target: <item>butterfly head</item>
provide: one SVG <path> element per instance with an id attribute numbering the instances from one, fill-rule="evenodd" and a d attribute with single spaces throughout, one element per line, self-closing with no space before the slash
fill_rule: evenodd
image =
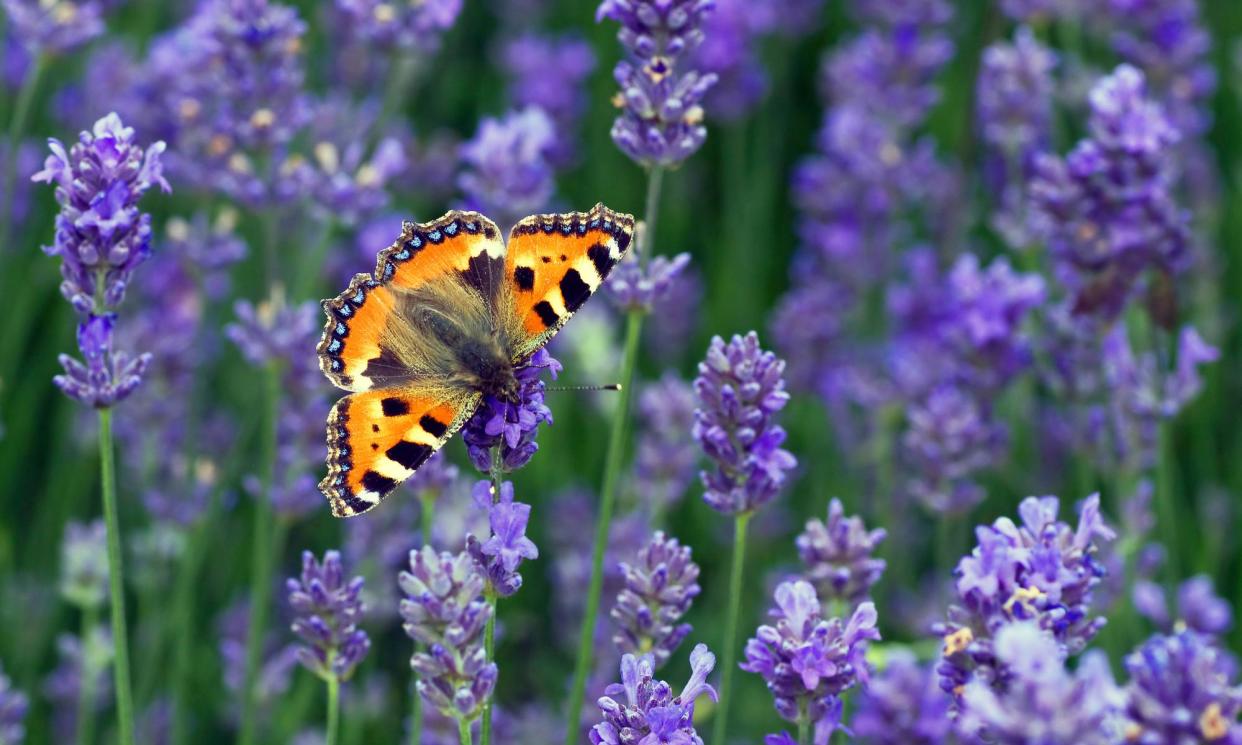
<path id="1" fill-rule="evenodd" d="M 493 366 L 478 371 L 480 388 L 485 394 L 490 395 L 502 401 L 515 404 L 520 402 L 520 384 L 516 376 L 512 365 L 507 363 Z"/>

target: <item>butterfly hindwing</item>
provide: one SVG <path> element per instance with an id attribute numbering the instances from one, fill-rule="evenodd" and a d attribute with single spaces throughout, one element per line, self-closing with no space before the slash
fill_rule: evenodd
<path id="1" fill-rule="evenodd" d="M 614 212 L 598 204 L 589 212 L 531 216 L 517 223 L 510 232 L 505 267 L 505 281 L 512 298 L 513 311 L 520 323 L 519 339 L 514 350 L 516 359 L 523 359 L 547 342 L 599 287 L 630 246 L 634 228 L 633 216 Z"/>
<path id="2" fill-rule="evenodd" d="M 411 475 L 459 429 L 474 411 L 481 397 L 478 393 L 466 390 L 424 391 L 412 388 L 366 390 L 343 397 L 334 406 L 328 420 L 328 473 L 318 486 L 330 502 L 333 514 L 338 517 L 353 516 L 369 510 Z"/>
<path id="3" fill-rule="evenodd" d="M 407 364 L 390 343 L 394 324 L 404 323 L 400 316 L 404 296 L 449 280 L 478 293 L 495 312 L 503 275 L 505 249 L 495 223 L 478 213 L 454 211 L 433 222 L 423 224 L 405 223 L 400 238 L 379 253 L 373 275 L 356 274 L 346 291 L 323 304 L 327 319 L 318 350 L 321 369 L 336 386 L 352 391 L 399 386 L 412 381 Z"/>

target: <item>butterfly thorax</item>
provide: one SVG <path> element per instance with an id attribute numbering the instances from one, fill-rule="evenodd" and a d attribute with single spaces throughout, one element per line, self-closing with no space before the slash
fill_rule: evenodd
<path id="1" fill-rule="evenodd" d="M 514 367 L 498 340 L 493 337 L 486 339 L 467 339 L 455 350 L 463 368 L 467 375 L 473 378 L 469 383 L 470 387 L 501 400 L 516 403 L 519 397 L 520 385 L 514 373 Z"/>

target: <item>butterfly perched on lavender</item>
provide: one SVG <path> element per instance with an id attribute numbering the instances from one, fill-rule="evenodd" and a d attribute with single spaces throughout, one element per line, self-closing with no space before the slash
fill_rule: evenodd
<path id="1" fill-rule="evenodd" d="M 328 319 L 317 350 L 322 371 L 336 386 L 351 392 L 334 405 L 327 422 L 328 472 L 319 485 L 338 518 L 367 512 L 411 475 L 471 417 L 486 394 L 512 401 L 519 390 L 515 370 L 546 344 L 599 287 L 629 247 L 634 229 L 634 218 L 598 205 L 589 212 L 534 215 L 514 225 L 505 244 L 495 223 L 477 212 L 453 211 L 427 224 L 404 223 L 401 237 L 379 253 L 373 274 L 356 274 L 343 293 L 322 303 Z"/>

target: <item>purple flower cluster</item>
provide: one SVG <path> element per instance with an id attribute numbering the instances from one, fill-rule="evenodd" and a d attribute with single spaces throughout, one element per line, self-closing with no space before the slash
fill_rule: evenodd
<path id="1" fill-rule="evenodd" d="M 907 464 L 912 474 L 906 488 L 920 503 L 939 514 L 949 515 L 964 513 L 982 501 L 985 493 L 974 477 L 978 472 L 996 463 L 1002 458 L 1008 443 L 1007 432 L 1003 424 L 996 421 L 990 406 L 963 387 L 947 384 L 934 388 L 922 398 L 912 403 L 907 413 L 907 428 L 901 439 Z"/>
<path id="2" fill-rule="evenodd" d="M 812 518 L 807 521 L 805 531 L 796 538 L 796 547 L 805 568 L 805 576 L 814 586 L 820 598 L 830 601 L 842 601 L 854 606 L 869 598 L 871 587 L 881 578 L 887 562 L 874 556 L 879 544 L 885 540 L 887 533 L 883 528 L 867 530 L 860 516 L 846 517 L 840 499 L 834 498 L 829 502 L 827 522 Z"/>
<path id="3" fill-rule="evenodd" d="M 1231 745 L 1242 743 L 1242 725 L 1237 721 L 1242 709 L 1242 687 L 1233 682 L 1236 675 L 1236 662 L 1207 637 L 1193 631 L 1185 630 L 1169 636 L 1154 636 L 1126 658 L 1125 663 L 1130 679 L 1125 689 L 1126 741 L 1144 745 L 1165 745 L 1169 743 L 1216 743 Z"/>
<path id="4" fill-rule="evenodd" d="M 691 386 L 669 371 L 658 381 L 644 385 L 639 395 L 637 404 L 638 418 L 643 425 L 638 437 L 634 459 L 633 490 L 653 514 L 661 513 L 677 503 L 694 480 L 700 451 L 693 441 L 684 435 L 693 428 L 696 399 Z"/>
<path id="5" fill-rule="evenodd" d="M 500 597 L 509 597 L 521 588 L 523 580 L 518 570 L 523 560 L 533 560 L 539 557 L 538 548 L 526 535 L 531 509 L 529 504 L 514 501 L 514 488 L 512 482 L 501 482 L 499 494 L 495 494 L 490 480 L 479 480 L 472 490 L 473 500 L 480 511 L 487 514 L 491 534 L 483 541 L 471 533 L 467 538 L 466 550 L 476 563 L 477 570 L 486 580 L 489 587 Z"/>
<path id="6" fill-rule="evenodd" d="M 696 68 L 716 76 L 717 81 L 706 94 L 704 106 L 709 116 L 726 121 L 735 121 L 747 116 L 760 102 L 768 91 L 768 79 L 759 59 L 758 38 L 770 29 L 780 11 L 772 8 L 766 3 L 754 3 L 743 0 L 714 0 L 714 8 L 703 21 L 703 41 L 693 52 L 693 63 Z"/>
<path id="7" fill-rule="evenodd" d="M 7 745 L 21 745 L 25 736 L 24 722 L 29 702 L 25 694 L 13 687 L 11 682 L 0 666 L 0 743 Z"/>
<path id="8" fill-rule="evenodd" d="M 591 745 L 703 745 L 693 723 L 695 703 L 700 696 L 706 695 L 714 701 L 717 697 L 716 690 L 705 682 L 715 665 L 715 657 L 704 644 L 698 644 L 690 654 L 691 675 L 681 693 L 675 696 L 669 683 L 654 678 L 655 667 L 651 656 L 636 657 L 631 654 L 623 655 L 620 667 L 621 683 L 608 685 L 605 696 L 599 699 L 598 704 L 604 720 L 590 730 Z"/>
<path id="9" fill-rule="evenodd" d="M 701 100 L 717 79 L 713 73 L 702 74 L 688 64 L 689 54 L 703 42 L 703 20 L 714 8 L 713 0 L 603 0 L 597 11 L 597 22 L 608 18 L 621 24 L 618 38 L 626 49 L 628 58 L 617 63 L 613 75 L 620 89 L 614 101 L 622 111 L 612 126 L 612 140 L 631 159 L 645 166 L 674 166 L 684 161 L 702 146 L 707 134 Z"/>
<path id="10" fill-rule="evenodd" d="M 383 137 L 372 147 L 358 137 L 359 130 L 372 131 L 378 112 L 374 107 L 356 105 L 342 96 L 334 95 L 313 105 L 313 119 L 307 133 L 312 143 L 310 150 L 311 156 L 305 168 L 309 193 L 321 216 L 348 226 L 355 226 L 366 221 L 387 206 L 389 199 L 386 187 L 409 168 L 409 162 L 402 143 L 396 137 Z"/>
<path id="11" fill-rule="evenodd" d="M 777 711 L 786 721 L 837 724 L 841 712 L 839 695 L 867 677 L 865 657 L 868 640 L 878 640 L 875 605 L 869 602 L 858 605 L 847 623 L 839 618 L 824 619 L 815 589 L 806 581 L 782 582 L 775 590 L 775 607 L 770 611 L 776 625 L 762 625 L 747 643 L 741 669 L 761 675 L 774 697 Z"/>
<path id="12" fill-rule="evenodd" d="M 97 0 L 3 0 L 3 5 L 13 38 L 20 39 L 31 55 L 64 53 L 82 45 L 103 33 L 105 29 L 102 16 L 104 8 L 102 3 Z"/>
<path id="13" fill-rule="evenodd" d="M 505 42 L 499 58 L 509 79 L 509 99 L 519 108 L 541 110 L 554 122 L 556 135 L 545 150 L 550 160 L 557 165 L 569 165 L 575 158 L 574 134 L 580 129 L 580 121 L 588 106 L 583 93 L 586 80 L 595 69 L 596 59 L 589 42 L 576 35 L 551 36 L 527 33 Z"/>
<path id="14" fill-rule="evenodd" d="M 483 473 L 490 473 L 492 466 L 492 448 L 499 447 L 502 470 L 511 471 L 526 465 L 538 449 L 535 439 L 539 425 L 553 423 L 551 411 L 544 403 L 545 384 L 541 377 L 545 369 L 554 380 L 562 368 L 561 364 L 544 349 L 540 349 L 521 367 L 515 371 L 519 387 L 516 401 L 504 401 L 492 396 L 485 396 L 477 411 L 463 427 L 463 436 L 472 463 Z"/>
<path id="15" fill-rule="evenodd" d="M 774 499 L 785 484 L 787 473 L 797 464 L 794 456 L 780 447 L 785 439 L 785 430 L 776 423 L 776 416 L 789 400 L 783 378 L 784 362 L 759 346 L 758 335 L 751 331 L 746 337 L 735 336 L 727 343 L 719 337 L 713 338 L 704 361 L 699 364 L 694 388 L 698 401 L 692 434 L 716 467 L 700 474 L 705 489 L 704 500 L 714 509 L 727 515 L 753 512 Z"/>
<path id="16" fill-rule="evenodd" d="M 289 604 L 296 616 L 291 629 L 303 642 L 298 651 L 298 659 L 304 667 L 324 679 L 348 680 L 371 648 L 370 638 L 357 625 L 366 610 L 360 596 L 364 581 L 360 576 L 347 581 L 338 551 L 326 551 L 321 563 L 307 550 L 302 557 L 301 577 L 288 579 L 286 583 Z"/>
<path id="17" fill-rule="evenodd" d="M 136 143 L 133 129 L 123 125 L 117 114 L 110 114 L 96 122 L 91 132 L 81 132 L 78 143 L 67 150 L 59 140 L 49 139 L 51 154 L 33 180 L 56 184 L 55 197 L 61 208 L 56 220 L 55 242 L 44 251 L 61 259 L 61 292 L 82 318 L 78 330 L 78 345 L 86 363 L 61 355 L 65 374 L 54 378 L 57 385 L 68 397 L 97 408 L 108 408 L 134 392 L 151 358 L 145 354 L 134 358 L 112 349 L 115 315 L 108 310 L 122 301 L 135 268 L 150 256 L 150 216 L 139 211 L 137 203 L 150 187 L 157 184 L 169 191 L 159 160 L 165 146 L 161 141 L 145 149 Z"/>
<path id="18" fill-rule="evenodd" d="M 56 742 L 69 742 L 79 732 L 78 710 L 84 705 L 86 716 L 95 716 L 107 707 L 113 691 L 113 677 L 108 673 L 114 658 L 114 646 L 110 630 L 105 627 L 96 627 L 83 637 L 67 634 L 58 634 L 55 645 L 59 664 L 43 681 L 43 696 L 51 704 L 53 712 L 52 729 Z"/>
<path id="19" fill-rule="evenodd" d="M 1186 580 L 1178 587 L 1176 595 L 1177 605 L 1176 625 L 1182 627 L 1208 636 L 1217 636 L 1227 632 L 1233 627 L 1233 614 L 1230 603 L 1216 594 L 1211 577 L 1204 575 L 1198 575 Z M 1163 630 L 1169 631 L 1175 624 L 1170 615 L 1163 587 L 1148 579 L 1139 579 L 1134 582 L 1132 594 L 1135 609 Z"/>
<path id="20" fill-rule="evenodd" d="M 1100 516 L 1099 495 L 1092 495 L 1082 505 L 1077 528 L 1057 519 L 1059 500 L 1055 497 L 1027 497 L 1017 508 L 1023 524 L 1017 525 L 1007 517 L 998 518 L 991 526 L 977 527 L 978 546 L 955 569 L 957 602 L 948 609 L 948 621 L 935 629 L 943 638 L 942 661 L 938 667 L 942 689 L 959 694 L 972 678 L 1003 692 L 1011 673 L 995 651 L 996 636 L 1003 627 L 1015 621 L 1031 621 L 1052 635 L 1064 655 L 1080 653 L 1105 623 L 1105 618 L 1091 615 L 1092 594 L 1105 572 L 1095 557 L 1101 543 L 1116 537 Z"/>
<path id="21" fill-rule="evenodd" d="M 458 184 L 465 197 L 465 207 L 490 215 L 505 231 L 525 216 L 543 211 L 547 206 L 555 189 L 554 174 L 547 157 L 559 137 L 553 121 L 541 108 L 531 107 L 509 112 L 502 118 L 483 118 L 474 138 L 461 146 L 461 158 L 465 167 L 458 178 Z"/>
<path id="22" fill-rule="evenodd" d="M 477 571 L 474 559 L 468 553 L 436 553 L 429 545 L 409 554 L 409 571 L 400 573 L 399 583 L 405 598 L 400 605 L 403 627 L 411 638 L 427 646 L 414 654 L 410 664 L 418 675 L 417 689 L 420 695 L 443 714 L 456 720 L 472 721 L 480 716 L 494 688 L 498 672 L 495 663 L 488 662 L 483 643 L 484 628 L 493 611 L 492 606 L 483 599 L 485 580 Z"/>
<path id="23" fill-rule="evenodd" d="M 618 629 L 612 640 L 622 654 L 651 655 L 655 669 L 661 668 L 693 628 L 687 623 L 679 623 L 701 591 L 697 581 L 700 567 L 692 560 L 690 547 L 681 545 L 676 539 L 657 531 L 646 546 L 639 552 L 635 562 L 621 562 L 625 586 L 618 595 L 610 614 Z"/>
<path id="24" fill-rule="evenodd" d="M 1065 159 L 1045 153 L 1036 159 L 1030 189 L 1035 230 L 1047 241 L 1074 298 L 1074 312 L 1114 319 L 1121 314 L 1144 274 L 1151 270 L 1170 276 L 1184 270 L 1190 261 L 1188 215 L 1172 198 L 1173 167 L 1169 157 L 1180 136 L 1160 105 L 1149 99 L 1143 74 L 1134 68 L 1124 64 L 1093 87 L 1090 96 L 1089 138 L 1081 141 Z"/>
<path id="25" fill-rule="evenodd" d="M 940 745 L 947 742 L 953 724 L 949 716 L 952 699 L 940 689 L 933 669 L 919 663 L 912 653 L 898 649 L 888 654 L 883 668 L 870 676 L 867 685 L 859 692 L 850 724 L 856 741 L 868 745 Z"/>
<path id="26" fill-rule="evenodd" d="M 1010 673 L 1008 689 L 999 693 L 982 680 L 975 679 L 965 687 L 958 722 L 958 731 L 983 741 L 1000 745 L 1030 745 L 1034 743 L 1073 743 L 1077 745 L 1115 745 L 1123 740 L 1120 716 L 1122 696 L 1112 677 L 1107 658 L 1103 653 L 1093 652 L 1086 655 L 1075 673 L 1066 672 L 1057 640 L 1033 623 L 1024 622 L 1007 625 L 996 634 L 995 655 Z"/>
<path id="27" fill-rule="evenodd" d="M 1016 159 L 1021 165 L 1027 156 L 1047 145 L 1052 123 L 1054 84 L 1052 73 L 1057 61 L 1056 54 L 1039 42 L 1030 28 L 1022 27 L 1017 30 L 1013 43 L 997 42 L 984 51 L 977 86 L 977 113 L 984 141 L 1008 159 Z M 1016 178 L 1021 174 L 1011 174 Z"/>
<path id="28" fill-rule="evenodd" d="M 690 254 L 682 253 L 672 257 L 659 256 L 651 257 L 644 267 L 637 252 L 631 252 L 611 274 L 607 286 L 609 295 L 616 305 L 624 310 L 637 310 L 650 313 L 656 305 L 666 300 L 678 279 L 690 264 Z"/>
<path id="29" fill-rule="evenodd" d="M 387 0 L 335 0 L 336 9 L 344 14 L 348 21 L 351 34 L 358 40 L 385 50 L 396 48 L 404 51 L 425 54 L 438 48 L 440 35 L 454 24 L 462 9 L 462 0 L 433 0 L 422 2 L 407 2 Z"/>

